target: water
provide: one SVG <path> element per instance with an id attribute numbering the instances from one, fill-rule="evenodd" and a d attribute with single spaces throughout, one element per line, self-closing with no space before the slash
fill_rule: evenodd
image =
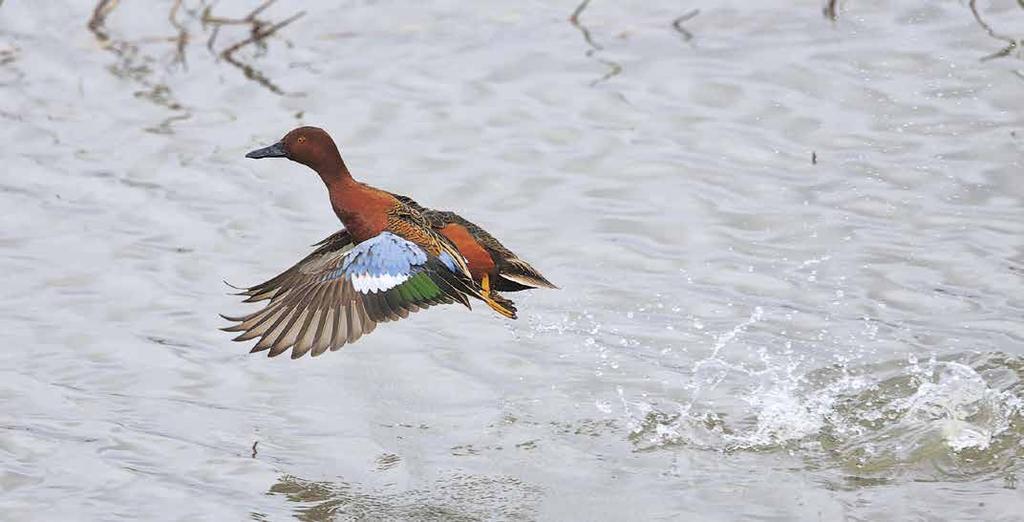
<path id="1" fill-rule="evenodd" d="M 250 36 L 251 26 L 210 22 L 211 17 L 243 19 L 257 2 L 219 2 L 207 14 L 197 2 L 113 3 L 89 30 L 93 3 L 7 1 L 0 8 L 0 173 L 3 350 L 0 354 L 0 512 L 3 519 L 657 519 L 1024 519 L 1024 181 L 1024 54 L 1024 9 L 1011 0 L 968 2 L 843 1 L 833 22 L 814 3 L 721 1 L 706 5 L 593 0 L 570 22 L 575 2 L 276 2 L 257 14 L 263 29 L 306 11 L 263 42 L 217 56 Z M 338 227 L 317 176 L 287 161 L 245 161 L 243 154 L 306 122 L 329 128 L 358 179 L 455 210 L 486 226 L 563 288 L 517 296 L 521 319 L 509 323 L 485 309 L 435 309 L 384 327 L 340 353 L 296 361 L 250 356 L 221 331 L 217 313 L 247 311 L 221 282 L 252 284 L 282 271 Z"/>

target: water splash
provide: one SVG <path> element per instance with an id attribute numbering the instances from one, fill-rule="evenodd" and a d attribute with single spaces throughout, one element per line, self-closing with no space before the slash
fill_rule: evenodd
<path id="1" fill-rule="evenodd" d="M 744 408 L 709 407 L 697 400 L 679 406 L 676 412 L 668 412 L 643 402 L 631 402 L 620 389 L 619 395 L 630 422 L 630 439 L 639 451 L 684 446 L 724 452 L 789 450 L 802 453 L 816 466 L 837 467 L 850 476 L 871 480 L 885 480 L 906 474 L 917 479 L 962 479 L 982 474 L 1010 472 L 1024 454 L 1024 359 L 991 352 L 956 355 L 919 362 L 916 358 L 852 367 L 837 365 L 801 374 L 794 360 L 760 374 L 769 378 L 742 397 Z"/>
<path id="2" fill-rule="evenodd" d="M 947 446 L 957 451 L 973 448 L 983 450 L 989 447 L 996 436 L 1008 429 L 1011 417 L 1020 409 L 1021 399 L 1011 393 L 990 388 L 981 375 L 969 366 L 956 362 L 939 362 L 932 360 L 925 367 L 911 366 L 912 374 L 920 384 L 913 395 L 893 401 L 890 407 L 897 412 L 902 412 L 902 422 L 931 425 Z"/>

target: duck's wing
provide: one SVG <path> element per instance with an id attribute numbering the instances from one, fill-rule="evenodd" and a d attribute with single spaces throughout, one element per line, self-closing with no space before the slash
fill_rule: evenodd
<path id="1" fill-rule="evenodd" d="M 237 323 L 223 330 L 242 333 L 233 340 L 244 341 L 260 338 L 251 352 L 269 351 L 268 356 L 274 357 L 292 348 L 292 359 L 309 353 L 316 357 L 328 349 L 335 350 L 373 331 L 378 323 L 405 318 L 411 313 L 438 304 L 460 302 L 468 306 L 467 297 L 457 289 L 455 265 L 446 252 L 435 257 L 416 244 L 389 231 L 355 245 L 343 230 L 325 240 L 314 252 L 288 270 L 273 279 L 242 292 L 248 302 L 269 300 L 261 310 L 246 316 L 224 318 Z"/>
<path id="2" fill-rule="evenodd" d="M 265 282 L 243 290 L 239 294 L 247 297 L 243 302 L 249 303 L 270 299 L 279 293 L 290 281 L 294 282 L 296 278 L 301 276 L 300 269 L 333 252 L 346 252 L 354 246 L 351 236 L 347 230 L 343 229 L 312 245 L 317 247 L 313 252 L 284 272 Z"/>

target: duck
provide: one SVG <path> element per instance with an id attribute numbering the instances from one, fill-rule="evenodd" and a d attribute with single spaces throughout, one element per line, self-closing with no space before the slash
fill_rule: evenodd
<path id="1" fill-rule="evenodd" d="M 294 360 L 308 354 L 314 357 L 352 343 L 375 330 L 377 324 L 404 319 L 411 314 L 436 305 L 459 303 L 471 309 L 470 298 L 480 300 L 503 317 L 515 320 L 517 311 L 513 302 L 486 290 L 474 279 L 466 258 L 449 238 L 436 230 L 417 205 L 411 205 L 388 192 L 354 180 L 333 139 L 322 128 L 306 126 L 291 130 L 279 142 L 247 153 L 247 159 L 285 158 L 316 171 L 327 188 L 330 204 L 344 228 L 314 245 L 313 252 L 277 276 L 239 292 L 247 303 L 265 302 L 262 308 L 245 316 L 221 316 L 234 324 L 221 330 L 240 333 L 232 340 L 243 342 L 258 339 L 250 353 L 265 352 L 272 358 L 290 350 Z"/>

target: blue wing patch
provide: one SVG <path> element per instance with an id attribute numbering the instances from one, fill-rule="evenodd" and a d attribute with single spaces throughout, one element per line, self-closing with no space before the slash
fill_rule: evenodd
<path id="1" fill-rule="evenodd" d="M 358 244 L 347 253 L 340 267 L 327 275 L 325 279 L 349 278 L 356 290 L 364 294 L 385 291 L 402 283 L 416 273 L 420 272 L 427 261 L 427 254 L 420 246 L 390 232 L 382 233 Z"/>
<path id="2" fill-rule="evenodd" d="M 451 272 L 455 273 L 459 273 L 459 270 L 455 261 L 446 251 L 442 251 L 438 257 L 438 258 Z"/>

